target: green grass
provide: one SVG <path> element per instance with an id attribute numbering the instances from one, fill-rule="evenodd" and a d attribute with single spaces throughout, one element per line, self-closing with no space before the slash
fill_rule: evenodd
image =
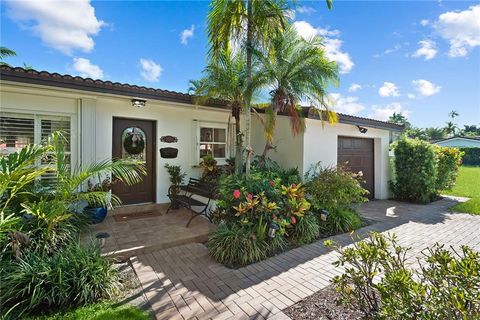
<path id="1" fill-rule="evenodd" d="M 444 191 L 443 190 L 442 194 L 457 196 L 468 197 L 472 199 L 464 203 L 459 204 L 451 208 L 452 211 L 461 212 L 480 215 L 480 167 L 466 166 L 461 166 L 459 172 L 459 173 L 455 187 L 450 190 Z"/>
<path id="2" fill-rule="evenodd" d="M 136 307 L 129 305 L 123 305 L 117 306 L 111 303 L 98 303 L 78 308 L 67 312 L 58 313 L 51 315 L 33 318 L 30 320 L 149 320 L 150 318 L 148 312 L 141 310 Z"/>

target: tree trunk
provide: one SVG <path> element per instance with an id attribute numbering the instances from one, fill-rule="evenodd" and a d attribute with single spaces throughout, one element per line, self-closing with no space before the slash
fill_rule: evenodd
<path id="1" fill-rule="evenodd" d="M 243 166 L 242 147 L 242 140 L 240 122 L 240 116 L 236 114 L 235 119 L 236 123 L 235 124 L 235 173 L 240 174 L 242 174 L 243 170 Z"/>
<path id="2" fill-rule="evenodd" d="M 253 0 L 247 0 L 247 25 L 246 54 L 246 61 L 247 83 L 247 88 L 245 106 L 246 113 L 245 116 L 245 128 L 246 132 L 245 143 L 247 152 L 246 159 L 246 176 L 248 177 L 250 173 L 251 151 L 252 153 L 251 144 L 251 113 L 250 106 L 252 94 L 251 90 L 252 82 L 252 76 L 253 36 Z"/>

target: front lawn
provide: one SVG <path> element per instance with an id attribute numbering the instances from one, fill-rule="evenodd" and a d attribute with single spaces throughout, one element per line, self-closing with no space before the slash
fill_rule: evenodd
<path id="1" fill-rule="evenodd" d="M 468 197 L 472 199 L 464 203 L 459 204 L 451 208 L 452 211 L 468 213 L 475 214 L 480 214 L 480 166 L 461 166 L 459 169 L 459 173 L 455 187 L 450 190 L 441 192 L 443 194 L 457 196 Z"/>
<path id="2" fill-rule="evenodd" d="M 51 315 L 32 318 L 31 320 L 146 320 L 150 319 L 148 312 L 140 310 L 136 307 L 129 305 L 124 305 L 116 306 L 115 304 L 107 303 L 99 303 L 79 308 L 71 311 L 58 313 Z"/>

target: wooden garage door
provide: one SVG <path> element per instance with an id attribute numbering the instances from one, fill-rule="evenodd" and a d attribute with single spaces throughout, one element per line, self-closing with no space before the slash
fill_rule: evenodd
<path id="1" fill-rule="evenodd" d="M 338 137 L 338 164 L 344 164 L 353 172 L 357 172 L 362 171 L 363 175 L 363 181 L 362 186 L 370 192 L 369 198 L 374 198 L 374 144 L 373 139 L 346 137 Z"/>

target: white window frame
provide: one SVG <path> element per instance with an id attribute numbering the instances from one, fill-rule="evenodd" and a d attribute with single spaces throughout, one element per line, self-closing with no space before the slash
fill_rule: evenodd
<path id="1" fill-rule="evenodd" d="M 76 136 L 76 119 L 75 115 L 71 114 L 61 113 L 41 113 L 31 110 L 14 110 L 5 108 L 4 110 L 2 107 L 2 113 L 7 115 L 22 117 L 32 119 L 34 120 L 34 144 L 39 144 L 42 142 L 41 131 L 41 120 L 52 120 L 55 118 L 68 118 L 70 126 L 70 150 L 64 153 L 70 155 L 70 164 L 72 169 L 76 165 L 77 161 Z"/>
<path id="2" fill-rule="evenodd" d="M 215 158 L 218 165 L 222 165 L 226 164 L 226 160 L 230 157 L 231 152 L 230 151 L 230 145 L 231 141 L 230 141 L 228 124 L 226 123 L 210 122 L 200 121 L 196 121 L 196 139 L 194 155 L 194 165 L 199 165 L 201 161 L 200 156 L 200 146 L 202 142 L 200 140 L 200 129 L 202 128 L 225 129 L 225 137 L 226 139 L 224 143 L 222 142 L 218 143 L 214 142 L 205 142 L 203 143 L 216 144 L 225 144 L 225 158 Z"/>

